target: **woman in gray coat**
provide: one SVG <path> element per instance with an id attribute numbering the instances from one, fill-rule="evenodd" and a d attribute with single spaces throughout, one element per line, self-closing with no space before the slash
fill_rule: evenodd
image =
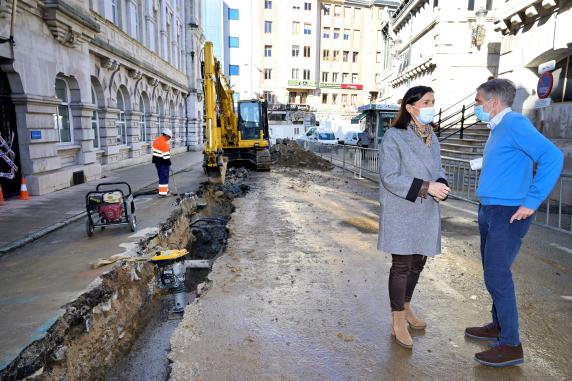
<path id="1" fill-rule="evenodd" d="M 441 164 L 439 143 L 433 131 L 432 121 L 435 114 L 434 107 L 434 92 L 430 87 L 418 86 L 408 89 L 403 98 L 399 113 L 393 125 L 384 135 L 379 152 L 380 192 L 380 220 L 378 250 L 392 254 L 392 265 L 389 277 L 389 293 L 393 319 L 392 332 L 398 344 L 411 349 L 413 342 L 408 330 L 408 325 L 414 329 L 425 329 L 426 322 L 416 317 L 411 308 L 410 302 L 415 288 L 428 256 L 434 256 L 440 253 L 440 217 L 439 202 L 446 199 L 450 191 Z"/>

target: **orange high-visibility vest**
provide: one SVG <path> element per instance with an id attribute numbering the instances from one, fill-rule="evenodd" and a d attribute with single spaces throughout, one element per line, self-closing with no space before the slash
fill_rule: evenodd
<path id="1" fill-rule="evenodd" d="M 171 165 L 170 156 L 170 149 L 169 142 L 166 136 L 162 135 L 153 140 L 152 149 L 153 154 L 152 163 L 163 164 Z"/>

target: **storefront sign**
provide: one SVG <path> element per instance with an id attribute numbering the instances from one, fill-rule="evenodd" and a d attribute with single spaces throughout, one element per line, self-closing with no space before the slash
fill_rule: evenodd
<path id="1" fill-rule="evenodd" d="M 312 81 L 302 80 L 303 81 L 297 80 L 288 80 L 288 85 L 291 86 L 295 86 L 312 87 L 316 87 L 316 83 Z"/>
<path id="2" fill-rule="evenodd" d="M 553 77 L 551 72 L 544 72 L 539 78 L 537 86 L 537 94 L 540 99 L 544 99 L 549 97 L 553 87 Z"/>
<path id="3" fill-rule="evenodd" d="M 363 85 L 361 84 L 341 84 L 341 88 L 344 89 L 362 90 L 363 89 Z"/>
<path id="4" fill-rule="evenodd" d="M 542 74 L 549 71 L 553 71 L 554 70 L 556 65 L 556 61 L 554 60 L 550 60 L 552 61 L 545 62 L 539 65 L 538 68 L 538 74 Z"/>
<path id="5" fill-rule="evenodd" d="M 320 84 L 320 88 L 333 88 L 337 89 L 341 88 L 341 84 L 337 83 L 333 83 L 321 82 Z"/>
<path id="6" fill-rule="evenodd" d="M 31 133 L 31 140 L 38 140 L 42 139 L 42 135 L 41 130 L 32 130 Z"/>

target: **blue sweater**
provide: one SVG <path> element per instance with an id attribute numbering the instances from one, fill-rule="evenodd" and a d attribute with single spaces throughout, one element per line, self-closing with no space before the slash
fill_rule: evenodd
<path id="1" fill-rule="evenodd" d="M 560 175 L 563 165 L 563 154 L 556 146 L 536 130 L 528 118 L 515 112 L 509 112 L 491 132 L 489 139 L 485 146 L 483 162 L 477 194 L 482 205 L 524 206 L 531 209 L 536 210 L 552 190 Z M 533 178 L 533 165 L 535 161 L 538 164 L 536 174 Z"/>

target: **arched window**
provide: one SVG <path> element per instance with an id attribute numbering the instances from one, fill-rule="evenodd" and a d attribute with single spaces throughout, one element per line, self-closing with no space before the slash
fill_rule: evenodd
<path id="1" fill-rule="evenodd" d="M 57 98 L 59 98 L 60 102 L 58 109 L 56 128 L 58 129 L 59 143 L 73 143 L 73 136 L 72 132 L 73 128 L 70 105 L 70 96 L 68 84 L 63 78 L 57 78 L 55 82 L 55 90 Z"/>
<path id="2" fill-rule="evenodd" d="M 139 103 L 139 110 L 141 114 L 139 118 L 140 136 L 140 141 L 148 141 L 150 137 L 148 135 L 146 119 L 146 110 L 144 100 L 142 96 L 140 96 Z"/>
<path id="3" fill-rule="evenodd" d="M 116 121 L 117 133 L 117 144 L 126 144 L 127 140 L 126 132 L 125 109 L 125 105 L 123 96 L 120 90 L 117 93 L 117 107 L 119 110 Z"/>
<path id="4" fill-rule="evenodd" d="M 98 116 L 98 112 L 99 104 L 98 106 L 95 90 L 92 85 L 91 92 L 92 104 L 94 104 L 96 108 L 92 113 L 91 123 L 92 129 L 94 133 L 93 146 L 95 148 L 99 148 L 100 146 L 99 120 Z"/>

